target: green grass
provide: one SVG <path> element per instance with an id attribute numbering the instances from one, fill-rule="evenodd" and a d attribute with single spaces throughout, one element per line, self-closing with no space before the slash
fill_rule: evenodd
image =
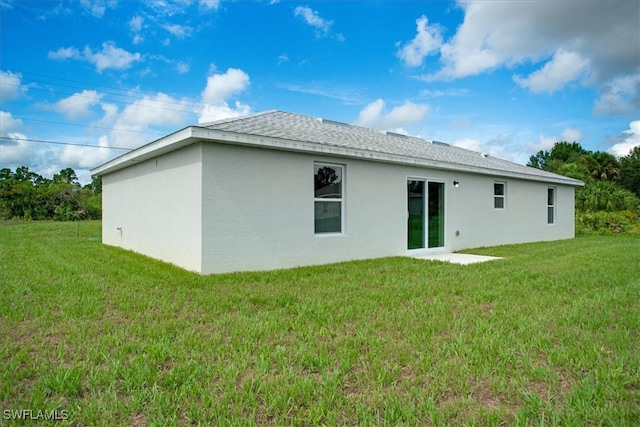
<path id="1" fill-rule="evenodd" d="M 573 240 L 478 249 L 473 253 L 502 256 L 504 260 L 466 266 L 403 258 L 390 258 L 270 272 L 232 274 L 202 277 L 154 260 L 88 240 L 99 235 L 100 223 L 0 223 L 0 411 L 0 424 L 30 423 L 4 419 L 7 410 L 64 411 L 68 418 L 55 425 L 461 425 L 640 425 L 640 240 L 635 236 L 589 236 Z"/>

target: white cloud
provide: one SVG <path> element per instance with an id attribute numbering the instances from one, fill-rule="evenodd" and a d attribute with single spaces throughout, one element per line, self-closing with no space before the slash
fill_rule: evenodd
<path id="1" fill-rule="evenodd" d="M 567 128 L 562 132 L 561 136 L 561 140 L 563 141 L 572 142 L 580 142 L 582 139 L 582 135 L 581 131 L 577 129 Z"/>
<path id="2" fill-rule="evenodd" d="M 617 73 L 636 68 L 640 43 L 638 32 L 637 18 L 640 7 L 637 2 L 620 1 L 615 3 L 592 1 L 583 3 L 579 9 L 572 2 L 491 2 L 476 0 L 458 1 L 465 13 L 464 21 L 453 37 L 441 47 L 443 69 L 434 77 L 447 78 L 457 78 L 480 73 L 502 65 L 513 65 L 526 61 L 537 61 L 547 58 L 559 49 L 574 52 L 598 65 L 601 74 Z"/>
<path id="3" fill-rule="evenodd" d="M 485 152 L 484 147 L 481 142 L 475 139 L 469 138 L 462 138 L 454 141 L 451 145 L 477 152 Z"/>
<path id="4" fill-rule="evenodd" d="M 281 65 L 282 63 L 289 62 L 289 58 L 287 54 L 282 54 L 278 56 L 278 65 Z"/>
<path id="5" fill-rule="evenodd" d="M 614 79 L 605 85 L 600 95 L 593 108 L 594 115 L 614 115 L 633 114 L 640 110 L 640 73 L 623 76 Z"/>
<path id="6" fill-rule="evenodd" d="M 568 83 L 573 81 L 584 75 L 589 66 L 589 61 L 574 52 L 570 52 L 560 49 L 554 54 L 553 58 L 540 69 L 532 73 L 526 78 L 515 76 L 513 78 L 516 83 L 522 87 L 528 89 L 532 92 L 547 92 L 551 93 L 561 89 Z"/>
<path id="7" fill-rule="evenodd" d="M 220 4 L 220 0 L 199 0 L 199 3 L 201 7 L 205 9 L 216 10 L 218 9 Z"/>
<path id="8" fill-rule="evenodd" d="M 252 111 L 250 107 L 237 101 L 231 107 L 228 103 L 228 98 L 235 94 L 244 90 L 248 87 L 250 80 L 249 75 L 240 69 L 230 68 L 224 73 L 215 73 L 215 66 L 210 67 L 214 74 L 207 77 L 207 85 L 201 94 L 202 102 L 205 104 L 199 113 L 198 123 L 203 123 L 228 118 L 241 116 L 249 114 Z"/>
<path id="9" fill-rule="evenodd" d="M 620 141 L 607 150 L 611 154 L 615 155 L 616 157 L 620 157 L 627 156 L 634 147 L 640 146 L 640 120 L 635 120 L 630 123 L 628 130 L 623 131 L 619 139 Z"/>
<path id="10" fill-rule="evenodd" d="M 622 88 L 626 80 L 636 80 L 640 61 L 640 29 L 638 22 L 640 3 L 636 1 L 584 1 L 577 8 L 575 2 L 458 0 L 457 4 L 464 11 L 464 20 L 452 37 L 442 43 L 438 51 L 429 50 L 430 54 L 439 54 L 441 65 L 440 69 L 420 77 L 425 81 L 450 80 L 481 74 L 502 67 L 513 68 L 532 65 L 539 69 L 526 77 L 514 76 L 515 83 L 535 92 L 554 92 L 575 81 L 595 87 L 602 95 L 594 107 L 596 114 L 619 114 L 639 110 L 640 96 L 637 82 L 632 90 Z M 421 51 L 415 51 L 414 64 L 421 58 Z"/>
<path id="11" fill-rule="evenodd" d="M 97 18 L 103 18 L 107 8 L 114 8 L 117 4 L 117 0 L 80 0 L 80 4 L 84 7 L 86 11 L 92 15 Z"/>
<path id="12" fill-rule="evenodd" d="M 110 68 L 121 70 L 130 68 L 134 62 L 142 60 L 141 53 L 131 53 L 123 49 L 116 47 L 114 42 L 108 41 L 103 43 L 101 51 L 94 52 L 87 45 L 81 53 L 77 48 L 73 47 L 61 48 L 56 51 L 49 51 L 48 56 L 49 59 L 58 60 L 72 59 L 83 60 L 94 64 L 98 73 Z"/>
<path id="13" fill-rule="evenodd" d="M 109 149 L 109 144 L 107 136 L 103 135 L 98 140 L 98 146 L 75 146 L 69 145 L 65 146 L 59 156 L 59 162 L 67 167 L 71 167 L 75 169 L 91 169 L 105 162 L 114 156 L 114 151 Z M 100 149 L 95 147 L 102 147 Z"/>
<path id="14" fill-rule="evenodd" d="M 582 138 L 582 133 L 580 130 L 571 128 L 566 128 L 558 135 L 547 136 L 543 134 L 539 134 L 538 141 L 529 141 L 525 146 L 529 152 L 536 153 L 539 151 L 551 150 L 556 143 L 561 141 L 572 142 L 581 142 Z"/>
<path id="15" fill-rule="evenodd" d="M 0 139 L 0 159 L 3 167 L 15 167 L 31 163 L 31 161 L 37 153 L 36 146 L 28 141 L 28 137 L 23 132 L 23 122 L 19 119 L 15 119 L 10 112 L 0 111 L 0 136 L 4 137 Z"/>
<path id="16" fill-rule="evenodd" d="M 13 73 L 10 71 L 0 71 L 0 103 L 2 103 L 20 98 L 22 96 L 26 93 L 27 87 L 21 84 L 22 76 L 20 73 Z"/>
<path id="17" fill-rule="evenodd" d="M 134 32 L 139 32 L 142 30 L 144 18 L 140 16 L 133 16 L 129 22 L 129 28 Z"/>
<path id="18" fill-rule="evenodd" d="M 215 74 L 208 76 L 206 86 L 202 93 L 202 101 L 206 103 L 215 103 L 223 101 L 233 94 L 244 90 L 249 84 L 250 78 L 242 69 L 230 68 L 224 73 L 220 74 Z"/>
<path id="19" fill-rule="evenodd" d="M 493 157 L 522 163 L 521 155 L 518 151 L 514 150 L 514 146 L 510 142 L 510 137 L 498 136 L 483 142 L 477 139 L 465 137 L 455 140 L 450 144 L 452 145 L 479 153 L 487 154 Z"/>
<path id="20" fill-rule="evenodd" d="M 316 29 L 316 36 L 321 37 L 325 37 L 329 35 L 330 29 L 334 21 L 328 21 L 320 17 L 319 13 L 308 7 L 304 6 L 299 6 L 295 8 L 294 13 L 295 16 L 300 17 L 309 25 Z"/>
<path id="21" fill-rule="evenodd" d="M 182 25 L 174 24 L 172 25 L 164 25 L 163 28 L 168 32 L 178 38 L 183 39 L 191 36 L 193 31 L 192 27 Z"/>
<path id="22" fill-rule="evenodd" d="M 417 33 L 413 40 L 406 44 L 398 51 L 397 55 L 407 66 L 414 67 L 421 65 L 425 57 L 438 51 L 443 42 L 440 27 L 436 25 L 428 26 L 428 18 L 424 15 L 416 20 Z"/>
<path id="23" fill-rule="evenodd" d="M 140 16 L 133 16 L 129 22 L 129 27 L 131 31 L 134 35 L 132 41 L 133 44 L 136 45 L 141 43 L 145 40 L 141 32 L 143 28 L 144 18 Z"/>
<path id="24" fill-rule="evenodd" d="M 190 70 L 190 65 L 186 63 L 181 61 L 177 63 L 176 68 L 178 73 L 181 74 L 185 74 L 189 72 Z"/>
<path id="25" fill-rule="evenodd" d="M 249 106 L 238 101 L 236 101 L 232 107 L 226 102 L 219 104 L 207 104 L 201 109 L 199 118 L 198 119 L 198 123 L 204 123 L 231 118 L 245 116 L 250 114 L 252 110 Z"/>
<path id="26" fill-rule="evenodd" d="M 385 102 L 381 99 L 377 99 L 364 107 L 360 112 L 356 124 L 363 126 L 381 130 L 387 130 L 406 134 L 407 132 L 404 128 L 404 126 L 416 124 L 422 121 L 426 116 L 429 110 L 429 106 L 425 104 L 417 104 L 408 101 L 401 105 L 394 107 L 388 112 L 384 113 Z"/>
<path id="27" fill-rule="evenodd" d="M 103 96 L 103 95 L 93 90 L 83 90 L 82 92 L 74 94 L 72 96 L 62 99 L 53 105 L 53 110 L 61 114 L 70 119 L 77 119 L 89 116 L 91 113 L 91 107 L 98 104 Z"/>
<path id="28" fill-rule="evenodd" d="M 149 133 L 154 127 L 165 131 L 165 127 L 174 130 L 185 125 L 192 113 L 193 108 L 191 103 L 185 100 L 178 100 L 166 94 L 160 92 L 155 95 L 147 95 L 126 106 L 121 112 L 117 112 L 113 105 L 102 106 L 106 116 L 113 118 L 112 130 L 109 135 L 109 139 L 113 146 L 135 148 L 149 140 Z M 101 123 L 106 126 L 109 120 L 105 117 Z"/>
<path id="29" fill-rule="evenodd" d="M 96 66 L 96 70 L 99 72 L 109 68 L 121 70 L 127 69 L 131 67 L 133 63 L 142 59 L 140 53 L 131 53 L 123 49 L 116 47 L 115 43 L 108 41 L 103 43 L 101 51 L 93 52 L 89 47 L 85 47 L 83 54 L 85 59 Z"/>
<path id="30" fill-rule="evenodd" d="M 22 128 L 23 124 L 22 120 L 13 118 L 12 114 L 10 112 L 0 111 L 0 136 L 8 137 L 9 135 L 18 132 Z"/>
<path id="31" fill-rule="evenodd" d="M 81 59 L 80 53 L 77 48 L 71 47 L 66 48 L 60 48 L 56 51 L 48 51 L 48 59 L 58 60 L 73 59 Z"/>

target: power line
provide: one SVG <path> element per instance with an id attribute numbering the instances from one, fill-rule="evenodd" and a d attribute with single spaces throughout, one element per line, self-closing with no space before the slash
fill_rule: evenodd
<path id="1" fill-rule="evenodd" d="M 109 149 L 127 151 L 132 151 L 135 150 L 131 148 L 115 147 L 111 147 L 99 146 L 91 144 L 71 143 L 67 142 L 53 141 L 43 140 L 24 138 L 13 138 L 0 136 L 0 139 L 4 140 L 17 141 L 22 141 L 40 143 L 60 145 L 75 146 L 95 148 L 105 149 Z"/>
<path id="2" fill-rule="evenodd" d="M 113 128 L 109 127 L 92 125 L 87 125 L 65 122 L 32 118 L 20 116 L 11 116 L 15 119 L 18 119 L 28 121 L 33 121 L 47 123 L 58 124 L 68 126 L 74 126 L 88 128 L 101 129 L 113 131 L 126 132 L 146 134 L 161 135 L 165 135 L 165 133 L 149 131 L 132 130 L 128 129 Z"/>
<path id="3" fill-rule="evenodd" d="M 175 108 L 165 108 L 157 106 L 144 106 L 147 108 L 153 108 L 171 111 L 185 112 L 189 112 L 188 108 L 198 109 L 208 107 L 206 108 L 222 111 L 226 108 L 219 106 L 197 101 L 184 100 L 180 102 L 175 102 L 159 100 L 154 98 L 161 92 L 153 93 L 149 92 L 137 91 L 140 95 L 133 95 L 129 93 L 123 93 L 129 90 L 123 89 L 97 84 L 41 74 L 18 70 L 12 73 L 21 75 L 23 74 L 30 75 L 68 82 L 77 83 L 84 86 L 65 85 L 58 82 L 53 82 L 42 80 L 27 77 L 28 83 L 37 83 L 45 85 L 54 85 L 81 90 L 92 90 L 86 88 L 91 87 L 103 88 L 111 91 L 100 91 L 108 96 L 120 97 L 135 101 L 149 100 L 159 104 L 177 107 Z M 84 98 L 95 99 L 95 97 L 86 96 L 76 93 L 54 90 L 57 95 L 73 95 Z M 0 80 L 0 85 L 16 87 L 22 87 L 24 83 L 21 78 L 21 84 L 15 84 Z M 105 101 L 128 105 L 127 101 L 106 98 Z M 48 89 L 29 86 L 28 90 L 48 91 Z M 168 93 L 167 97 L 173 98 Z"/>

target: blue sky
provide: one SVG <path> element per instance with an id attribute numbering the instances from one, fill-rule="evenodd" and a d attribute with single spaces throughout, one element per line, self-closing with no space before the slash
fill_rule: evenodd
<path id="1" fill-rule="evenodd" d="M 24 166 L 47 177 L 66 167 L 74 168 L 83 183 L 88 182 L 90 169 L 114 157 L 185 126 L 274 109 L 414 135 L 480 151 L 520 163 L 559 140 L 577 141 L 590 150 L 608 151 L 621 157 L 640 142 L 640 2 L 636 0 L 524 1 L 396 1 L 104 0 L 52 1 L 0 0 L 0 168 Z"/>

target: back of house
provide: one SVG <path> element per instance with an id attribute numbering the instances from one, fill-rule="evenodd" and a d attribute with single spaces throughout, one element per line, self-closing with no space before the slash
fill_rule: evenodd
<path id="1" fill-rule="evenodd" d="M 483 154 L 433 141 L 280 111 L 269 112 L 188 127 L 106 163 L 91 172 L 103 178 L 103 242 L 125 248 L 204 274 L 252 270 L 265 270 L 379 257 L 451 252 L 472 247 L 572 238 L 574 234 L 574 190 L 582 182 Z"/>

